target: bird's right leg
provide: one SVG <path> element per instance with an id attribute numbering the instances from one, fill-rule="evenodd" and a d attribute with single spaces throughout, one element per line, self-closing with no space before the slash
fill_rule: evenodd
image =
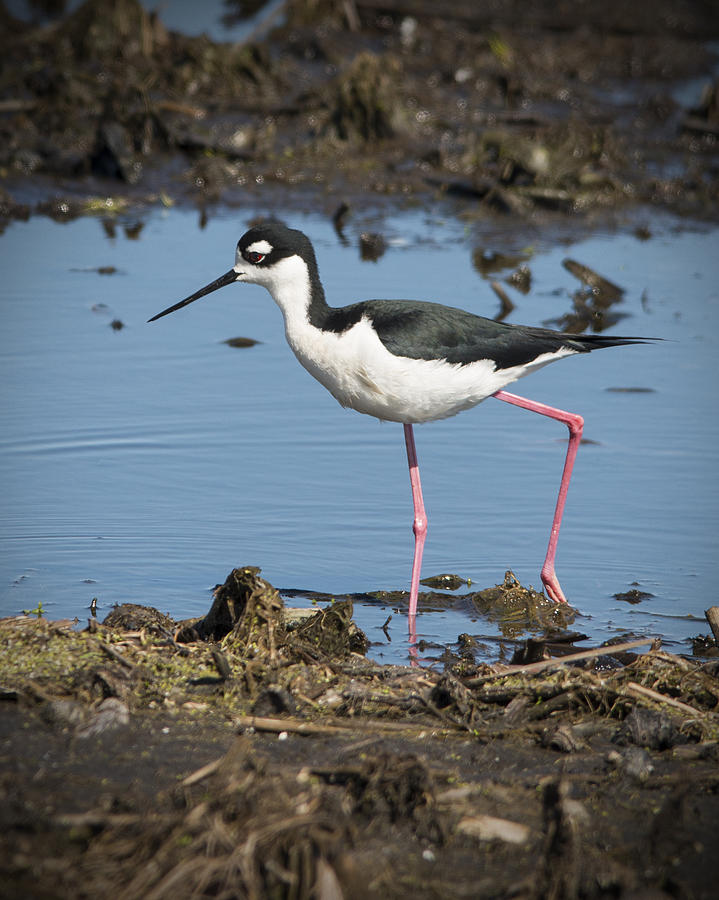
<path id="1" fill-rule="evenodd" d="M 578 448 L 581 440 L 584 421 L 580 415 L 571 413 L 501 390 L 492 395 L 497 399 L 563 422 L 569 429 L 569 441 L 550 536 L 546 557 L 541 572 L 541 578 L 548 596 L 556 602 L 567 602 L 555 572 L 555 559 L 560 528 L 570 480 Z"/>
<path id="2" fill-rule="evenodd" d="M 427 530 L 427 518 L 423 501 L 415 444 L 412 424 L 404 424 L 404 431 L 413 501 L 414 511 L 413 529 L 415 537 L 415 542 L 411 581 L 409 608 L 409 614 L 410 632 L 414 632 L 414 625 L 417 608 L 418 594 L 423 551 Z"/>

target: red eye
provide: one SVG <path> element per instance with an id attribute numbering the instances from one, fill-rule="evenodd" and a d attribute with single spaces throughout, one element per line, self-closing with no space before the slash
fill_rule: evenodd
<path id="1" fill-rule="evenodd" d="M 253 264 L 258 264 L 265 258 L 265 254 L 254 251 L 246 253 L 246 257 L 249 262 Z"/>

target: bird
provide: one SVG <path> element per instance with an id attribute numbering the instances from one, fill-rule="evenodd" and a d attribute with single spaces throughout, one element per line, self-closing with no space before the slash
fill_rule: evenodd
<path id="1" fill-rule="evenodd" d="M 287 342 L 302 366 L 333 395 L 342 406 L 379 419 L 403 424 L 413 503 L 414 550 L 410 581 L 409 620 L 412 633 L 417 612 L 422 557 L 428 528 L 414 436 L 414 425 L 451 417 L 491 397 L 564 423 L 569 431 L 567 450 L 544 563 L 540 575 L 547 597 L 558 604 L 568 602 L 554 569 L 557 545 L 568 489 L 584 425 L 582 416 L 504 391 L 505 387 L 544 366 L 561 359 L 603 348 L 652 342 L 653 338 L 567 333 L 546 328 L 503 323 L 457 308 L 425 300 L 370 299 L 335 308 L 327 303 L 314 248 L 308 236 L 275 220 L 251 226 L 237 243 L 233 268 L 209 284 L 147 320 L 151 323 L 235 282 L 264 286 L 282 312 Z"/>

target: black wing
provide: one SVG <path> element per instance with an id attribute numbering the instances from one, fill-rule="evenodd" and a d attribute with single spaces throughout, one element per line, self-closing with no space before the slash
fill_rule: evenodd
<path id="1" fill-rule="evenodd" d="M 499 369 L 527 364 L 540 355 L 566 348 L 575 352 L 586 352 L 603 347 L 644 342 L 642 338 L 595 335 L 573 335 L 547 329 L 501 323 L 458 309 L 445 307 L 439 304 L 410 301 L 368 301 L 351 308 L 362 307 L 363 314 L 370 318 L 383 344 L 395 355 L 418 359 L 445 359 L 451 363 L 465 364 L 483 359 L 493 359 Z"/>

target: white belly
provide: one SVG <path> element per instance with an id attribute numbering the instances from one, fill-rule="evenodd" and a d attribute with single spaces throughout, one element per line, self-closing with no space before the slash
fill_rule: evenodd
<path id="1" fill-rule="evenodd" d="M 383 420 L 414 424 L 450 417 L 477 404 L 525 374 L 562 356 L 572 354 L 569 350 L 545 355 L 531 364 L 498 370 L 491 360 L 480 360 L 466 365 L 452 364 L 442 360 L 421 360 L 395 356 L 386 349 L 366 319 L 341 334 L 322 331 L 306 322 L 289 323 L 286 318 L 286 333 L 288 341 L 299 361 L 342 405 Z"/>

